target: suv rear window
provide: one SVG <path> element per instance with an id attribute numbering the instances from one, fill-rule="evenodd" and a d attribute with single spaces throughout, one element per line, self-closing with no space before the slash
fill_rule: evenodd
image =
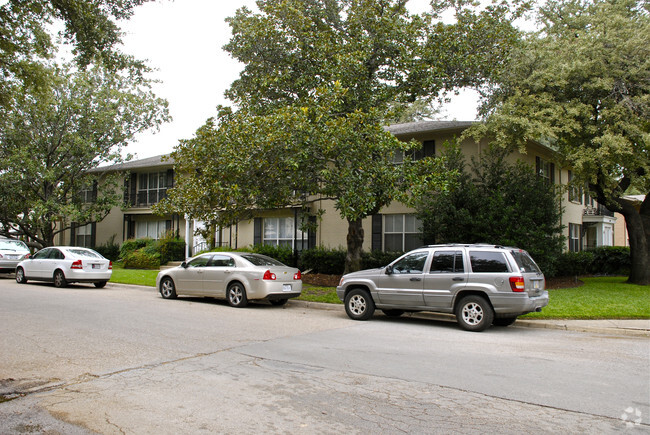
<path id="1" fill-rule="evenodd" d="M 526 273 L 539 273 L 541 272 L 539 268 L 526 251 L 520 250 L 513 250 L 511 252 L 521 272 Z"/>
<path id="2" fill-rule="evenodd" d="M 470 260 L 473 273 L 496 273 L 509 272 L 505 255 L 501 252 L 474 251 L 470 251 Z"/>

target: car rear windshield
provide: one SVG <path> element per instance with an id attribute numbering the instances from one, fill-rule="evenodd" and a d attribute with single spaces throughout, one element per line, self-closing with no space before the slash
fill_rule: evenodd
<path id="1" fill-rule="evenodd" d="M 28 250 L 27 246 L 22 241 L 16 240 L 2 240 L 4 241 L 0 241 L 0 249 L 9 250 L 13 250 L 17 249 L 24 250 Z"/>
<path id="2" fill-rule="evenodd" d="M 541 272 L 539 268 L 526 251 L 520 250 L 512 250 L 512 254 L 518 266 L 520 271 L 526 273 L 539 273 Z"/>
<path id="3" fill-rule="evenodd" d="M 101 255 L 91 250 L 81 249 L 69 249 L 69 252 L 77 256 L 93 258 L 103 258 Z"/>
<path id="4" fill-rule="evenodd" d="M 272 258 L 263 255 L 257 254 L 245 254 L 240 256 L 256 266 L 281 266 L 286 267 L 284 264 Z"/>

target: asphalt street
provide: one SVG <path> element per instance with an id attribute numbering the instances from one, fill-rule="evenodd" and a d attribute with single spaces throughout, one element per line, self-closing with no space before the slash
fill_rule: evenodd
<path id="1" fill-rule="evenodd" d="M 0 345 L 0 399 L 0 433 L 125 433 L 129 434 L 156 433 L 518 433 L 529 431 L 544 433 L 650 433 L 650 341 L 649 337 L 515 327 L 490 329 L 482 333 L 463 332 L 453 323 L 426 318 L 389 318 L 379 314 L 366 323 L 349 320 L 342 309 L 322 310 L 291 302 L 282 308 L 259 303 L 244 309 L 234 309 L 221 302 L 205 299 L 164 300 L 151 288 L 109 285 L 100 290 L 82 284 L 59 290 L 45 284 L 20 285 L 0 277 Z"/>

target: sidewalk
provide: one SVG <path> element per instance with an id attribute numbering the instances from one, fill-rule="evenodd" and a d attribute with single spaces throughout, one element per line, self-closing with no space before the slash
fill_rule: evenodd
<path id="1" fill-rule="evenodd" d="M 552 319 L 548 320 L 519 318 L 512 327 L 522 327 L 531 328 L 554 329 L 579 332 L 585 332 L 629 336 L 650 337 L 650 319 L 613 319 L 591 320 L 580 320 Z M 291 299 L 290 305 L 313 309 L 336 310 L 345 311 L 343 305 L 302 301 Z M 441 321 L 455 322 L 455 316 L 449 314 L 422 312 L 404 315 L 419 318 L 423 318 Z"/>

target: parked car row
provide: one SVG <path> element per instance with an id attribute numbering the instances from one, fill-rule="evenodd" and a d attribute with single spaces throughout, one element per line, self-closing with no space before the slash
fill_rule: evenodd
<path id="1" fill-rule="evenodd" d="M 517 248 L 477 244 L 471 245 L 450 244 L 426 246 L 407 253 L 385 267 L 352 273 L 343 276 L 336 290 L 338 297 L 344 302 L 346 314 L 353 320 L 366 320 L 371 318 L 378 307 L 387 316 L 399 316 L 406 312 L 425 311 L 454 314 L 459 325 L 465 330 L 482 331 L 492 325 L 507 326 L 515 322 L 519 315 L 540 310 L 548 304 L 544 275 L 526 251 Z M 260 254 L 232 252 L 211 252 L 198 255 L 184 262 L 179 266 L 159 272 L 156 279 L 156 288 L 164 299 L 174 299 L 180 295 L 212 297 L 226 300 L 233 307 L 243 308 L 252 300 L 266 300 L 275 305 L 282 305 L 302 293 L 302 276 L 299 269 L 287 266 L 276 260 Z M 47 247 L 30 256 L 18 251 L 17 245 L 12 252 L 9 246 L 0 245 L 3 258 L 14 263 L 0 263 L 4 267 L 15 266 L 17 283 L 25 283 L 32 280 L 53 282 L 56 287 L 63 287 L 72 282 L 92 283 L 99 288 L 104 287 L 112 273 L 112 263 L 91 249 L 76 247 Z"/>

